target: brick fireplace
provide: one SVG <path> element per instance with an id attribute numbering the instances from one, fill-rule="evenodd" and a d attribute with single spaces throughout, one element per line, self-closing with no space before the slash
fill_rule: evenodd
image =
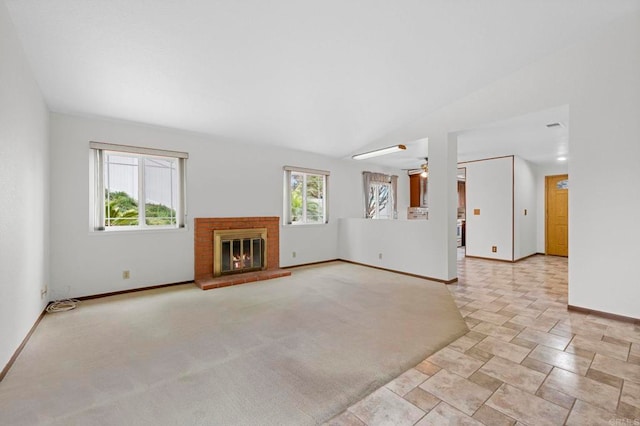
<path id="1" fill-rule="evenodd" d="M 279 268 L 279 227 L 280 219 L 276 217 L 233 217 L 231 218 L 195 218 L 194 223 L 194 252 L 195 256 L 194 275 L 195 284 L 204 290 L 252 282 L 291 275 L 291 272 Z M 250 236 L 257 234 L 264 236 L 264 258 L 260 270 L 249 270 L 248 272 L 225 274 L 214 273 L 214 257 L 217 253 L 215 247 L 214 231 L 224 231 L 217 233 L 238 236 L 245 232 Z"/>

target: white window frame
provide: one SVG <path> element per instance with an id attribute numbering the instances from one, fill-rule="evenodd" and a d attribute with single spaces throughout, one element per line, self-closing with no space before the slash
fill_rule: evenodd
<path id="1" fill-rule="evenodd" d="M 284 183 L 283 224 L 292 226 L 311 225 L 320 225 L 327 224 L 329 220 L 328 198 L 329 190 L 329 181 L 330 171 L 288 166 L 284 166 Z M 306 215 L 307 211 L 306 206 L 306 186 L 307 176 L 321 176 L 323 179 L 323 218 L 323 222 L 308 222 Z M 303 219 L 299 221 L 293 222 L 291 214 L 291 174 L 303 174 Z"/>
<path id="2" fill-rule="evenodd" d="M 187 215 L 186 208 L 186 162 L 189 153 L 182 152 L 97 142 L 89 142 L 92 160 L 92 175 L 93 181 L 91 197 L 91 230 L 98 232 L 109 232 L 140 231 L 185 228 Z M 131 157 L 137 157 L 142 160 L 138 167 L 139 174 L 138 185 L 138 206 L 139 210 L 138 225 L 134 226 L 105 226 L 105 184 L 104 179 L 105 157 L 107 153 Z M 144 159 L 172 159 L 176 160 L 177 170 L 177 188 L 176 225 L 147 225 L 145 217 L 144 186 Z"/>
<path id="3" fill-rule="evenodd" d="M 368 219 L 385 220 L 397 220 L 397 182 L 398 176 L 366 171 L 363 171 L 364 195 L 364 217 Z M 391 212 L 390 217 L 380 217 L 379 212 L 379 190 L 374 191 L 374 196 L 373 200 L 375 205 L 375 210 L 372 215 L 369 210 L 370 193 L 373 188 L 377 188 L 381 186 L 385 186 L 388 187 L 389 198 L 387 205 Z"/>
<path id="4" fill-rule="evenodd" d="M 375 188 L 374 195 L 375 213 L 370 217 L 371 219 L 382 220 L 394 219 L 393 204 L 393 193 L 392 186 L 390 182 L 373 182 L 370 184 L 370 188 Z M 380 214 L 381 209 L 380 208 L 379 192 L 378 188 L 383 186 L 387 188 L 389 194 L 386 208 L 390 211 L 389 216 L 382 217 Z"/>

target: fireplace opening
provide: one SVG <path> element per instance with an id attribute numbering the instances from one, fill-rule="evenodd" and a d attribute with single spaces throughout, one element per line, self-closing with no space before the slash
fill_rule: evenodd
<path id="1" fill-rule="evenodd" d="M 221 274 L 241 272 L 245 272 L 262 269 L 264 240 L 261 238 L 246 238 L 242 239 L 221 240 Z"/>
<path id="2" fill-rule="evenodd" d="M 266 228 L 250 229 L 214 230 L 213 273 L 213 277 L 229 274 L 263 270 L 267 268 L 266 255 L 266 251 L 267 232 Z"/>

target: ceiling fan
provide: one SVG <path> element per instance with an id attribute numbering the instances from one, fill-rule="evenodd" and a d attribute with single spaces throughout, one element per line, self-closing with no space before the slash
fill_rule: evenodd
<path id="1" fill-rule="evenodd" d="M 422 178 L 424 178 L 428 177 L 428 157 L 424 157 L 424 163 L 421 164 L 419 168 L 410 169 L 406 169 L 409 176 L 410 175 L 420 174 Z"/>

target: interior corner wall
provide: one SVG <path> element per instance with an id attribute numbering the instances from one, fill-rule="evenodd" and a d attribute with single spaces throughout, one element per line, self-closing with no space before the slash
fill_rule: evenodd
<path id="1" fill-rule="evenodd" d="M 536 252 L 539 253 L 546 253 L 546 235 L 545 231 L 546 223 L 546 198 L 545 190 L 546 182 L 545 177 L 555 175 L 568 174 L 568 163 L 558 163 L 560 164 L 551 165 L 537 166 L 534 170 L 536 182 Z"/>
<path id="2" fill-rule="evenodd" d="M 51 176 L 51 240 L 51 277 L 54 297 L 78 297 L 192 280 L 194 272 L 193 218 L 200 217 L 283 216 L 283 165 L 295 166 L 329 171 L 329 223 L 324 225 L 282 226 L 280 232 L 280 263 L 282 267 L 336 259 L 338 255 L 338 219 L 344 217 L 362 217 L 364 198 L 362 187 L 362 171 L 367 170 L 401 175 L 400 170 L 390 170 L 373 165 L 282 148 L 245 144 L 226 139 L 159 127 L 120 121 L 83 117 L 54 113 L 51 117 L 52 169 Z M 105 232 L 98 233 L 89 231 L 91 174 L 89 140 L 188 152 L 187 168 L 187 228 L 179 230 Z M 400 200 L 399 209 L 407 209 L 409 188 L 408 179 L 399 179 Z M 130 279 L 122 279 L 123 270 L 130 270 Z"/>
<path id="3" fill-rule="evenodd" d="M 49 189 L 48 185 L 49 173 L 48 110 L 25 57 L 4 2 L 0 2 L 0 88 L 0 192 L 1 207 L 0 224 L 0 371 L 4 368 L 43 310 L 47 301 L 46 296 L 41 298 L 41 289 L 47 286 L 49 273 Z"/>
<path id="4" fill-rule="evenodd" d="M 514 206 L 513 210 L 514 226 L 514 261 L 527 257 L 536 253 L 537 249 L 537 197 L 536 178 L 534 170 L 528 162 L 515 155 L 514 160 Z"/>
<path id="5" fill-rule="evenodd" d="M 458 167 L 466 167 L 466 255 L 470 256 L 509 261 L 513 260 L 513 166 L 514 160 L 512 156 L 460 163 Z M 492 246 L 496 246 L 497 251 L 492 253 Z M 474 214 L 474 210 L 479 210 L 479 214 Z"/>

